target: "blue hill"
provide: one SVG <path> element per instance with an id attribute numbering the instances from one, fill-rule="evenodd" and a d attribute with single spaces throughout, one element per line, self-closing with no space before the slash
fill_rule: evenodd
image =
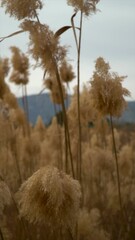
<path id="1" fill-rule="evenodd" d="M 57 104 L 54 105 L 52 101 L 51 100 L 49 93 L 43 93 L 45 94 L 35 95 L 31 95 L 27 97 L 28 101 L 29 111 L 29 119 L 32 124 L 35 124 L 36 121 L 38 116 L 40 115 L 46 125 L 50 124 L 53 117 L 54 116 L 59 112 L 61 111 L 61 106 Z M 133 102 L 128 102 L 128 105 L 126 110 L 123 114 L 119 119 L 116 119 L 117 122 L 121 124 L 122 123 L 135 123 L 135 101 L 131 101 Z M 23 100 L 22 98 L 18 98 L 18 102 L 21 108 L 22 107 L 23 109 Z M 67 107 L 70 102 L 70 95 L 68 98 L 68 101 L 65 101 L 65 106 Z"/>
<path id="2" fill-rule="evenodd" d="M 50 124 L 52 119 L 55 115 L 61 111 L 61 105 L 55 104 L 55 106 L 51 99 L 49 93 L 43 93 L 45 94 L 35 95 L 31 95 L 27 97 L 29 113 L 29 121 L 33 124 L 35 124 L 38 116 L 40 115 L 41 116 L 43 120 L 46 125 Z M 18 98 L 18 102 L 21 108 L 23 108 L 23 98 Z M 65 105 L 67 108 L 67 101 L 65 101 Z M 68 96 L 68 101 L 69 103 L 70 99 Z"/>

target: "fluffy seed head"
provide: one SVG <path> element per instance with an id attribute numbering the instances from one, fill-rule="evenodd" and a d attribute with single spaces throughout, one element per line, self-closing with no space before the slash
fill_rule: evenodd
<path id="1" fill-rule="evenodd" d="M 47 224 L 53 228 L 53 229 L 62 227 L 65 228 L 72 228 L 76 221 L 77 215 L 79 208 L 79 204 L 81 195 L 80 188 L 78 181 L 74 180 L 69 176 L 54 167 L 48 166 L 40 169 L 31 176 L 27 181 L 23 183 L 17 195 L 20 208 L 20 214 L 25 217 L 31 222 L 39 223 L 43 223 Z"/>
<path id="2" fill-rule="evenodd" d="M 20 51 L 20 49 L 16 47 L 11 47 L 12 54 L 12 58 L 11 60 L 13 68 L 13 69 L 12 73 L 10 77 L 10 81 L 15 83 L 18 84 L 26 84 L 28 83 L 28 79 L 29 71 L 28 73 L 29 65 L 29 61 L 26 55 Z"/>
<path id="3" fill-rule="evenodd" d="M 5 6 L 6 8 L 6 12 L 10 14 L 10 16 L 13 16 L 19 20 L 20 20 L 27 17 L 31 18 L 35 17 L 35 12 L 37 9 L 41 9 L 42 7 L 42 2 L 39 0 L 28 0 L 30 1 L 24 0 L 12 0 L 14 1 L 8 0 L 1 0 L 1 4 L 0 4 L 1 6 Z"/>
<path id="4" fill-rule="evenodd" d="M 87 16 L 92 13 L 95 13 L 96 11 L 96 4 L 100 1 L 98 0 L 67 0 L 67 3 L 72 6 L 74 7 L 75 11 L 81 10 L 79 11 L 81 11 Z"/>
<path id="5" fill-rule="evenodd" d="M 2 68 L 3 73 L 5 77 L 6 77 L 9 71 L 9 62 L 8 58 L 1 59 L 0 57 L 0 65 Z"/>
<path id="6" fill-rule="evenodd" d="M 62 63 L 61 67 L 60 68 L 60 73 L 61 79 L 62 81 L 67 83 L 70 82 L 75 78 L 75 73 L 74 75 L 73 69 L 71 64 L 68 64 L 66 60 L 65 59 Z"/>
<path id="7" fill-rule="evenodd" d="M 127 89 L 122 87 L 122 82 L 125 78 L 124 76 L 120 76 L 119 77 L 117 73 L 110 73 L 109 71 L 110 67 L 108 63 L 105 62 L 103 58 L 99 57 L 96 61 L 95 68 L 96 69 L 92 77 L 91 82 L 91 88 L 90 93 L 93 106 L 101 115 L 108 115 L 108 114 L 112 116 L 119 117 L 125 109 L 127 104 L 124 98 L 124 96 L 128 96 L 131 94 L 130 93 Z"/>
<path id="8" fill-rule="evenodd" d="M 8 91 L 8 88 L 6 83 L 5 82 L 5 78 L 7 75 L 9 71 L 8 59 L 7 58 L 3 59 L 0 58 L 0 98 L 3 99 L 3 97 L 6 91 Z"/>
<path id="9" fill-rule="evenodd" d="M 56 75 L 50 75 L 49 77 L 44 80 L 44 83 L 45 87 L 51 91 L 51 98 L 53 102 L 53 103 L 60 104 L 61 104 L 62 100 L 61 101 L 61 96 L 57 80 L 55 76 Z M 67 95 L 66 93 L 66 89 L 63 83 L 61 82 L 62 91 L 64 99 L 66 99 Z"/>
<path id="10" fill-rule="evenodd" d="M 33 58 L 37 61 L 37 63 L 43 67 L 43 68 L 52 73 L 52 70 L 54 73 L 54 59 L 58 64 L 65 56 L 66 52 L 65 48 L 60 46 L 58 38 L 56 38 L 53 32 L 49 28 L 49 26 L 37 23 L 38 22 L 31 21 L 27 21 L 26 19 L 21 26 L 24 31 L 28 31 L 30 35 L 30 53 L 31 53 Z"/>

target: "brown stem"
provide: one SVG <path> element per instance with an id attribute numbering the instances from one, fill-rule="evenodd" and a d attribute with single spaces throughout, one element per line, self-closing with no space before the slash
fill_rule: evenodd
<path id="1" fill-rule="evenodd" d="M 75 12 L 71 18 L 71 22 L 74 36 L 77 50 L 78 52 L 79 45 L 78 47 L 78 43 L 76 31 L 74 23 L 74 17 L 76 16 L 77 12 L 76 13 Z"/>
<path id="2" fill-rule="evenodd" d="M 61 99 L 62 103 L 63 118 L 65 131 L 65 137 L 66 147 L 66 151 L 68 151 L 68 147 L 69 148 L 69 152 L 71 164 L 71 169 L 73 177 L 74 178 L 75 178 L 75 174 L 74 169 L 72 156 L 71 147 L 70 138 L 68 124 L 66 112 L 64 101 L 63 92 L 60 78 L 58 69 L 57 64 L 54 57 L 53 56 L 52 51 L 51 53 L 51 49 L 49 49 L 52 63 L 53 63 L 55 71 L 56 77 L 58 83 L 60 94 Z M 37 19 L 39 23 L 40 24 L 41 24 L 38 18 Z M 67 155 L 67 154 L 66 152 L 66 157 Z M 36 14 L 35 16 L 37 17 Z"/>
<path id="3" fill-rule="evenodd" d="M 35 9 L 34 10 L 35 16 L 37 20 L 37 21 L 40 25 L 40 21 L 37 13 Z"/>
<path id="4" fill-rule="evenodd" d="M 4 240 L 4 238 L 1 228 L 0 229 L 0 239 L 3 240 Z"/>
<path id="5" fill-rule="evenodd" d="M 121 189 L 120 178 L 119 167 L 118 162 L 118 158 L 117 153 L 115 140 L 114 131 L 113 123 L 111 114 L 110 113 L 110 118 L 111 128 L 112 136 L 113 144 L 115 159 L 116 166 L 117 178 L 118 192 L 119 202 L 120 206 L 121 216 L 123 220 L 123 226 L 124 224 L 123 228 L 125 229 L 125 234 L 127 230 L 126 225 L 127 227 L 127 221 L 126 217 L 122 204 L 122 200 Z"/>
<path id="6" fill-rule="evenodd" d="M 118 158 L 117 153 L 115 140 L 114 133 L 114 129 L 113 125 L 112 116 L 110 115 L 111 130 L 112 134 L 113 145 L 114 151 L 115 160 L 116 166 L 117 176 L 118 190 L 119 202 L 121 211 L 123 212 L 122 201 L 121 192 L 120 177 L 119 171 Z"/>
<path id="7" fill-rule="evenodd" d="M 26 114 L 26 110 L 25 99 L 25 95 L 24 91 L 23 84 L 21 85 L 22 87 L 22 99 L 23 109 Z"/>
<path id="8" fill-rule="evenodd" d="M 76 169 L 77 178 L 80 182 L 81 184 L 82 178 L 82 154 L 81 137 L 81 128 L 80 111 L 80 63 L 81 47 L 82 31 L 82 24 L 83 16 L 83 12 L 81 11 L 80 21 L 80 25 L 79 40 L 77 40 L 77 36 L 76 34 L 74 22 L 74 18 L 76 15 L 76 13 L 72 16 L 71 21 L 74 35 L 77 51 L 77 104 L 78 120 L 78 159 Z"/>
<path id="9" fill-rule="evenodd" d="M 60 148 L 60 153 L 58 159 L 58 168 L 62 170 L 63 169 L 62 156 L 62 147 L 61 136 L 61 132 L 59 128 L 58 118 L 57 120 L 57 127 L 58 137 Z M 53 104 L 54 108 L 55 116 L 57 116 L 56 104 L 54 102 Z M 65 154 L 67 157 L 67 152 Z M 59 152 L 59 149 L 58 150 Z"/>
<path id="10" fill-rule="evenodd" d="M 24 87 L 24 95 L 25 107 L 25 111 L 27 123 L 27 129 L 29 138 L 30 136 L 30 131 L 29 118 L 29 112 L 28 103 L 27 92 L 27 88 L 25 84 Z"/>
<path id="11" fill-rule="evenodd" d="M 18 159 L 18 157 L 17 150 L 18 152 L 17 145 L 17 140 L 12 127 L 10 123 L 10 130 L 12 135 L 15 139 L 14 138 L 15 143 L 14 148 L 12 150 L 15 161 L 16 166 L 18 174 L 19 180 L 19 185 L 23 184 L 22 183 L 22 178 L 20 166 Z M 8 144 L 7 146 L 7 153 L 8 151 Z"/>
<path id="12" fill-rule="evenodd" d="M 26 117 L 26 108 L 25 99 L 25 95 L 24 91 L 23 84 L 21 84 L 22 90 L 22 104 L 25 115 Z M 27 134 L 27 130 L 24 126 L 23 128 L 23 132 L 24 136 Z"/>
<path id="13" fill-rule="evenodd" d="M 77 102 L 78 118 L 78 152 L 79 150 L 78 155 L 78 178 L 80 181 L 81 183 L 82 179 L 82 153 L 81 136 L 81 127 L 80 110 L 80 63 L 81 47 L 82 31 L 82 27 L 83 13 L 81 12 L 80 20 L 80 24 L 79 41 L 78 47 L 77 66 Z"/>
<path id="14" fill-rule="evenodd" d="M 28 104 L 27 91 L 27 87 L 28 86 L 24 85 L 25 99 L 26 112 L 27 118 L 28 123 L 29 121 L 29 109 Z"/>
<path id="15" fill-rule="evenodd" d="M 75 178 L 75 176 L 73 162 L 71 148 L 70 138 L 68 124 L 66 112 L 64 101 L 63 93 L 62 88 L 61 82 L 58 70 L 57 65 L 54 59 L 52 57 L 55 69 L 56 77 L 58 84 L 61 98 L 62 102 L 63 117 L 65 130 L 66 132 L 66 142 L 68 143 L 69 151 L 70 159 L 71 163 L 71 167 L 73 178 Z"/>

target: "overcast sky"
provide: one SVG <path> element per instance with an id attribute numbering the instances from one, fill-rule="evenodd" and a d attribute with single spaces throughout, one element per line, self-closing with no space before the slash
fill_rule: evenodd
<path id="1" fill-rule="evenodd" d="M 123 85 L 130 90 L 132 97 L 130 100 L 135 100 L 135 0 L 101 0 L 97 6 L 99 10 L 96 14 L 84 19 L 83 24 L 83 33 L 81 55 L 81 83 L 88 82 L 93 73 L 95 61 L 100 55 L 102 57 L 109 62 L 112 71 L 116 72 L 120 75 L 125 75 L 129 76 L 125 80 Z M 64 25 L 70 25 L 70 19 L 73 13 L 73 8 L 67 5 L 65 0 L 45 0 L 44 9 L 40 12 L 39 17 L 41 22 L 49 25 L 52 30 L 56 31 Z M 10 57 L 10 52 L 9 47 L 14 45 L 26 52 L 27 51 L 28 37 L 26 33 L 24 33 L 8 39 L 0 43 L 0 57 Z M 5 15 L 4 9 L 0 9 L 0 36 L 5 36 L 18 30 L 20 22 L 13 19 L 15 18 L 10 18 L 8 14 Z M 76 52 L 72 30 L 70 30 L 61 35 L 61 44 L 70 45 L 68 57 L 73 65 L 74 69 L 76 69 Z M 28 89 L 28 94 L 39 93 L 43 87 L 42 84 L 42 71 L 39 69 L 35 70 L 31 70 L 30 82 Z M 11 84 L 10 85 L 12 90 L 17 96 L 21 96 L 21 90 Z M 75 81 L 71 85 L 72 88 L 76 83 Z M 76 20 L 76 25 L 78 25 L 77 18 Z"/>

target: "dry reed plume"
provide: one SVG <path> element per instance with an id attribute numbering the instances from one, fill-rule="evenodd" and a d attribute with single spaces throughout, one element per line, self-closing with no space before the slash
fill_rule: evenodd
<path id="1" fill-rule="evenodd" d="M 93 106 L 98 112 L 104 116 L 110 114 L 108 115 L 119 117 L 125 109 L 127 105 L 125 100 L 124 97 L 130 95 L 130 93 L 127 89 L 122 87 L 122 82 L 125 78 L 124 76 L 120 76 L 119 77 L 117 73 L 110 73 L 109 71 L 110 67 L 108 62 L 107 64 L 102 57 L 99 57 L 96 61 L 95 67 L 95 71 L 92 77 L 91 82 L 91 89 L 90 91 L 91 95 L 91 99 Z"/>
<path id="2" fill-rule="evenodd" d="M 67 175 L 63 172 L 59 171 L 56 167 L 47 166 L 40 169 L 36 172 L 26 181 L 22 185 L 17 195 L 20 211 L 21 216 L 23 216 L 31 222 L 49 225 L 53 230 L 58 228 L 68 229 L 72 229 L 75 225 L 77 218 L 80 202 L 81 193 L 80 190 L 80 186 L 78 182 Z"/>
<path id="3" fill-rule="evenodd" d="M 12 2 L 9 0 L 2 0 L 1 2 L 1 6 L 5 6 L 6 8 L 6 13 L 9 13 L 11 17 L 12 16 L 18 19 L 19 20 L 20 20 L 27 17 L 31 18 L 35 17 L 35 12 L 37 9 L 41 9 L 42 7 L 42 1 L 38 0 L 32 0 L 28 1 L 24 0 L 22 1 L 16 0 Z"/>
<path id="4" fill-rule="evenodd" d="M 79 11 L 79 10 L 81 11 L 87 16 L 92 13 L 95 12 L 96 12 L 96 4 L 100 1 L 98 0 L 85 0 L 87 1 L 81 0 L 67 0 L 67 3 L 72 6 L 74 7 L 75 11 Z"/>
<path id="5" fill-rule="evenodd" d="M 135 141 L 134 126 L 124 126 L 120 128 L 114 125 L 112 117 L 120 117 L 127 105 L 125 98 L 131 93 L 121 85 L 126 76 L 120 76 L 116 73 L 110 71 L 110 65 L 102 57 L 96 58 L 95 69 L 91 78 L 91 84 L 85 85 L 80 92 L 80 72 L 81 44 L 83 25 L 83 18 L 97 12 L 97 6 L 98 0 L 67 0 L 67 4 L 73 7 L 74 13 L 71 18 L 71 26 L 64 26 L 54 33 L 47 24 L 42 24 L 37 13 L 44 5 L 41 0 L 19 1 L 1 0 L 0 6 L 5 7 L 5 11 L 22 22 L 20 26 L 21 30 L 10 35 L 10 37 L 25 31 L 29 33 L 29 53 L 36 62 L 36 67 L 40 67 L 44 70 L 43 84 L 49 91 L 56 111 L 56 104 L 62 105 L 58 108 L 62 111 L 61 123 L 55 116 L 49 126 L 45 126 L 42 118 L 38 117 L 35 126 L 31 126 L 23 111 L 18 105 L 17 100 L 8 87 L 7 80 L 26 86 L 29 80 L 30 66 L 28 56 L 15 46 L 11 48 L 12 54 L 11 60 L 6 58 L 0 58 L 0 240 L 33 240 L 37 239 L 54 240 L 131 240 L 135 239 L 134 218 L 135 214 Z M 67 56 L 67 48 L 60 45 L 60 36 L 69 29 L 73 29 L 77 53 L 77 69 L 75 74 Z M 64 104 L 70 82 L 74 79 L 76 74 L 77 84 L 67 112 Z M 75 25 L 75 15 L 79 15 L 79 22 Z M 27 94 L 26 89 L 22 89 L 23 95 Z M 6 39 L 1 36 L 0 41 Z M 113 153 L 115 157 L 114 163 Z"/>

